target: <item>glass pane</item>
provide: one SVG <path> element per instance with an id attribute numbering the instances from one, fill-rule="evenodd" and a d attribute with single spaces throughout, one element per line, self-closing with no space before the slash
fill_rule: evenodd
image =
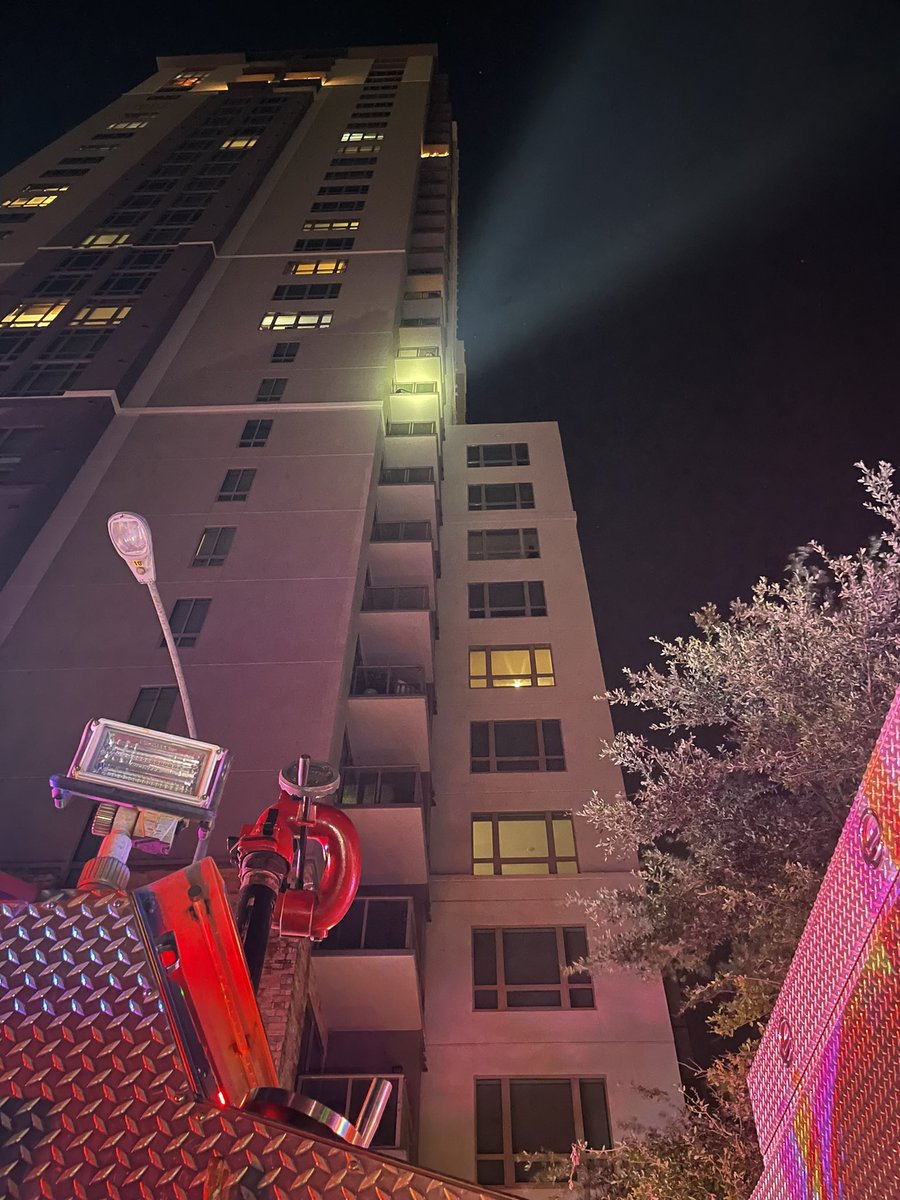
<path id="1" fill-rule="evenodd" d="M 532 680 L 530 675 L 510 677 L 502 676 L 493 676 L 492 683 L 492 687 L 511 687 L 515 688 L 528 687 L 532 686 Z"/>
<path id="2" fill-rule="evenodd" d="M 588 1009 L 594 1007 L 594 995 L 593 988 L 587 987 L 576 987 L 569 990 L 570 1000 L 570 1006 L 574 1009 Z"/>
<path id="3" fill-rule="evenodd" d="M 504 1163 L 502 1159 L 486 1160 L 480 1159 L 477 1163 L 477 1182 L 486 1185 L 501 1185 L 505 1182 L 504 1175 Z"/>
<path id="4" fill-rule="evenodd" d="M 488 756 L 489 751 L 489 743 L 488 724 L 485 722 L 472 722 L 470 728 L 471 754 L 475 757 L 483 758 Z"/>
<path id="5" fill-rule="evenodd" d="M 611 1147 L 608 1110 L 605 1084 L 603 1080 L 581 1080 L 580 1087 L 585 1140 L 590 1147 L 598 1149 Z"/>
<path id="6" fill-rule="evenodd" d="M 476 989 L 474 993 L 474 1009 L 478 1011 L 498 1010 L 499 1004 L 498 997 L 498 993 L 496 989 Z"/>
<path id="7" fill-rule="evenodd" d="M 546 858 L 548 854 L 547 827 L 544 818 L 533 819 L 500 818 L 498 823 L 499 827 L 499 844 L 501 859 Z"/>
<path id="8" fill-rule="evenodd" d="M 575 1139 L 574 1115 L 570 1080 L 535 1080 L 511 1079 L 510 1084 L 510 1112 L 512 1131 L 512 1148 L 514 1153 L 541 1150 L 553 1151 L 568 1154 Z"/>
<path id="9" fill-rule="evenodd" d="M 552 655 L 549 648 L 536 648 L 533 652 L 534 656 L 535 666 L 537 673 L 542 674 L 552 675 L 553 671 Z"/>
<path id="10" fill-rule="evenodd" d="M 556 929 L 505 929 L 502 934 L 504 974 L 506 985 L 543 983 L 548 984 L 558 983 L 560 979 Z"/>
<path id="11" fill-rule="evenodd" d="M 473 981 L 476 986 L 485 986 L 496 985 L 497 981 L 496 956 L 496 939 L 494 930 L 473 930 Z"/>
<path id="12" fill-rule="evenodd" d="M 497 757 L 535 756 L 538 754 L 538 739 L 535 721 L 501 721 L 494 723 L 495 744 Z M 544 721 L 545 725 L 554 723 Z"/>
<path id="13" fill-rule="evenodd" d="M 478 1154 L 503 1154 L 503 1127 L 501 1093 L 501 1083 L 497 1080 L 477 1080 L 476 1085 L 476 1122 L 477 1132 L 476 1149 Z"/>
<path id="14" fill-rule="evenodd" d="M 557 861 L 557 874 L 574 875 L 578 873 L 576 863 L 572 861 Z"/>
<path id="15" fill-rule="evenodd" d="M 347 913 L 337 926 L 333 928 L 328 937 L 327 948 L 331 950 L 350 949 L 357 949 L 361 946 L 364 909 L 364 902 L 360 900 L 355 900 Z"/>
<path id="16" fill-rule="evenodd" d="M 474 819 L 472 825 L 473 855 L 474 859 L 491 859 L 493 855 L 493 846 L 492 823 L 490 819 Z"/>
<path id="17" fill-rule="evenodd" d="M 490 876 L 494 874 L 493 862 L 475 862 L 473 868 L 473 875 L 480 876 Z"/>
<path id="18" fill-rule="evenodd" d="M 571 857 L 575 856 L 574 834 L 571 816 L 554 816 L 552 820 L 553 835 L 555 851 L 558 856 Z"/>
<path id="19" fill-rule="evenodd" d="M 546 989 L 548 990 L 520 990 L 507 992 L 507 1008 L 511 1009 L 522 1008 L 562 1008 L 561 994 L 559 990 Z"/>
<path id="20" fill-rule="evenodd" d="M 502 863 L 500 873 L 505 876 L 508 875 L 548 875 L 550 872 L 550 867 L 548 862 L 535 861 L 530 863 L 518 863 L 506 862 Z"/>
<path id="21" fill-rule="evenodd" d="M 586 957 L 588 952 L 586 930 L 582 927 L 566 927 L 563 932 L 566 960 L 568 965 Z"/>
<path id="22" fill-rule="evenodd" d="M 469 650 L 469 669 L 470 677 L 484 677 L 486 674 L 486 653 L 482 650 Z"/>
<path id="23" fill-rule="evenodd" d="M 404 899 L 368 900 L 368 911 L 366 925 L 364 949 L 403 949 L 406 945 L 408 902 Z"/>
<path id="24" fill-rule="evenodd" d="M 561 756 L 563 752 L 561 734 L 561 723 L 557 720 L 546 720 L 542 721 L 545 754 L 550 755 L 556 755 Z"/>
<path id="25" fill-rule="evenodd" d="M 491 671 L 494 676 L 518 677 L 530 680 L 531 672 L 531 662 L 529 649 L 523 648 L 505 648 L 491 650 Z"/>

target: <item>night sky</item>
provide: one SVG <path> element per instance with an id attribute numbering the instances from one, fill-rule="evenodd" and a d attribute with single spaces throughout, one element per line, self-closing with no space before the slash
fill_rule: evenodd
<path id="1" fill-rule="evenodd" d="M 154 54 L 437 40 L 447 73 L 461 140 L 461 331 L 468 352 L 470 421 L 559 420 L 608 680 L 649 659 L 648 637 L 689 633 L 691 610 L 748 593 L 759 574 L 779 575 L 791 547 L 813 538 L 850 551 L 875 527 L 862 509 L 853 461 L 900 460 L 897 396 L 900 370 L 900 7 L 859 0 L 594 3 L 320 4 L 189 2 L 116 9 L 101 5 L 19 4 L 4 10 L 0 171 L 11 166 L 152 72 Z"/>

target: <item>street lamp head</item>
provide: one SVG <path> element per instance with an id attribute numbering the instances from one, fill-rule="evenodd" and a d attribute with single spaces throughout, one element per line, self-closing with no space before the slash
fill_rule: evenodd
<path id="1" fill-rule="evenodd" d="M 130 512 L 116 512 L 108 520 L 108 530 L 111 542 L 119 555 L 125 560 L 136 579 L 141 583 L 148 584 L 155 582 L 155 566 L 151 531 L 148 523 L 143 516 Z"/>

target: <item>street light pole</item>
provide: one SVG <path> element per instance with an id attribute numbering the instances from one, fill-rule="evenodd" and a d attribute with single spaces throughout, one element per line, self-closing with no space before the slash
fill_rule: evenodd
<path id="1" fill-rule="evenodd" d="M 163 603 L 156 584 L 155 562 L 150 528 L 146 519 L 138 514 L 129 512 L 117 512 L 108 518 L 108 530 L 111 541 L 118 554 L 122 557 L 139 583 L 146 585 L 155 609 L 172 664 L 190 737 L 196 740 L 197 732 L 182 665 Z"/>

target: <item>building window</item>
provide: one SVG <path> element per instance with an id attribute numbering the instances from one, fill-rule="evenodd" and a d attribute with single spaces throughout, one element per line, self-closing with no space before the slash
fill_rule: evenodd
<path id="1" fill-rule="evenodd" d="M 131 306 L 89 306 L 81 308 L 71 320 L 70 325 L 91 328 L 109 327 L 121 324 L 131 311 Z"/>
<path id="2" fill-rule="evenodd" d="M 107 129 L 111 131 L 134 131 L 145 127 L 149 124 L 147 120 L 133 120 L 116 122 L 107 125 Z"/>
<path id="3" fill-rule="evenodd" d="M 330 275 L 341 274 L 346 270 L 349 260 L 343 259 L 330 258 L 301 261 L 288 261 L 285 270 L 285 274 L 297 276 L 324 275 Z"/>
<path id="4" fill-rule="evenodd" d="M 34 445 L 38 438 L 42 428 L 38 426 L 0 428 L 0 478 L 10 474 L 16 466 L 20 464 L 27 453 Z"/>
<path id="5" fill-rule="evenodd" d="M 65 299 L 54 303 L 50 302 L 46 303 L 26 302 L 20 304 L 0 319 L 0 326 L 22 329 L 27 328 L 46 328 L 60 315 L 69 300 Z"/>
<path id="6" fill-rule="evenodd" d="M 543 581 L 506 581 L 494 583 L 468 584 L 469 604 L 469 618 L 476 619 L 491 617 L 541 617 L 547 615 L 547 609 Z"/>
<path id="7" fill-rule="evenodd" d="M 206 527 L 202 533 L 191 563 L 191 567 L 213 567 L 222 566 L 231 548 L 236 530 L 235 527 Z"/>
<path id="8" fill-rule="evenodd" d="M 517 509 L 531 509 L 535 507 L 532 483 L 512 483 L 508 484 L 496 484 L 468 485 L 468 511 L 483 511 Z"/>
<path id="9" fill-rule="evenodd" d="M 80 168 L 73 168 L 57 168 L 48 170 L 41 173 L 41 178 L 71 178 L 85 176 L 90 169 L 86 167 Z"/>
<path id="10" fill-rule="evenodd" d="M 369 191 L 369 185 L 365 184 L 353 184 L 349 185 L 326 185 L 319 188 L 317 194 L 321 196 L 350 195 L 367 195 Z"/>
<path id="11" fill-rule="evenodd" d="M 244 502 L 254 481 L 256 473 L 256 469 L 230 469 L 226 473 L 217 497 L 217 501 L 228 502 Z"/>
<path id="12" fill-rule="evenodd" d="M 527 443 L 513 443 L 511 444 L 491 444 L 469 445 L 467 449 L 467 466 L 471 468 L 488 467 L 529 466 L 529 452 Z"/>
<path id="13" fill-rule="evenodd" d="M 299 346 L 299 342 L 294 341 L 290 342 L 280 342 L 276 344 L 273 350 L 271 361 L 274 363 L 291 363 L 295 361 Z"/>
<path id="14" fill-rule="evenodd" d="M 524 529 L 504 529 L 473 531 L 468 531 L 468 561 L 506 559 L 535 559 L 540 557 L 538 533 L 534 527 Z"/>
<path id="15" fill-rule="evenodd" d="M 340 283 L 320 284 L 304 283 L 306 284 L 290 284 L 277 286 L 271 299 L 280 301 L 289 300 L 324 299 L 334 299 L 339 296 L 341 288 Z"/>
<path id="16" fill-rule="evenodd" d="M 298 251 L 344 251 L 353 249 L 354 238 L 312 238 L 300 239 L 295 242 L 294 249 Z"/>
<path id="17" fill-rule="evenodd" d="M 175 603 L 169 618 L 169 622 L 176 646 L 183 648 L 189 648 L 195 646 L 199 634 L 203 626 L 211 603 L 211 599 L 179 599 Z M 164 637 L 160 642 L 160 646 L 164 647 L 166 643 Z"/>
<path id="18" fill-rule="evenodd" d="M 300 1090 L 299 1079 L 307 1075 L 320 1073 L 324 1067 L 325 1057 L 324 1043 L 311 1005 L 307 1001 L 301 1035 L 298 1068 L 298 1079 L 297 1090 Z"/>
<path id="19" fill-rule="evenodd" d="M 346 131 L 341 136 L 341 144 L 347 144 L 373 142 L 381 142 L 384 138 L 384 133 L 377 133 L 357 131 Z M 370 152 L 368 146 L 366 152 Z"/>
<path id="20" fill-rule="evenodd" d="M 473 875 L 523 875 L 574 874 L 578 872 L 572 814 L 563 812 L 533 812 L 529 813 L 473 813 L 472 825 Z"/>
<path id="21" fill-rule="evenodd" d="M 472 773 L 549 772 L 565 771 L 565 765 L 560 720 L 530 720 L 471 722 L 470 727 L 470 768 Z"/>
<path id="22" fill-rule="evenodd" d="M 342 146 L 340 149 L 342 156 L 361 155 L 377 155 L 381 148 L 380 144 L 362 143 L 364 144 L 348 144 Z"/>
<path id="23" fill-rule="evenodd" d="M 365 201 L 324 201 L 311 204 L 311 212 L 344 212 L 361 211 L 365 205 Z"/>
<path id="24" fill-rule="evenodd" d="M 85 247 L 111 248 L 129 243 L 131 235 L 126 232 L 105 232 L 101 231 L 87 235 L 80 244 Z"/>
<path id="25" fill-rule="evenodd" d="M 377 165 L 378 160 L 377 157 L 366 158 L 358 157 L 354 158 L 352 163 L 348 163 L 345 158 L 342 156 L 331 159 L 330 166 L 333 167 L 342 168 L 345 175 L 350 167 L 371 166 Z M 365 177 L 373 176 L 373 172 L 366 172 Z M 373 154 L 379 147 L 372 147 Z M 326 173 L 326 179 L 330 175 Z"/>
<path id="26" fill-rule="evenodd" d="M 70 365 L 60 366 L 44 365 L 38 364 L 27 370 L 21 379 L 10 389 L 11 395 L 59 395 L 69 389 L 76 381 L 84 367 Z"/>
<path id="27" fill-rule="evenodd" d="M 327 328 L 332 324 L 333 312 L 325 312 L 289 313 L 267 312 L 262 316 L 259 326 L 260 330 L 285 330 L 311 328 Z"/>
<path id="28" fill-rule="evenodd" d="M 265 446 L 272 429 L 273 421 L 269 420 L 250 420 L 246 422 L 239 443 L 239 448 L 260 448 Z"/>
<path id="29" fill-rule="evenodd" d="M 126 723 L 146 728 L 162 731 L 166 729 L 178 695 L 178 686 L 141 688 Z"/>
<path id="30" fill-rule="evenodd" d="M 515 646 L 511 647 L 475 647 L 469 649 L 469 687 L 476 688 L 555 686 L 555 681 L 550 646 Z"/>
<path id="31" fill-rule="evenodd" d="M 330 170 L 325 173 L 324 178 L 328 180 L 369 179 L 373 178 L 374 172 L 368 169 L 353 169 L 349 166 L 345 166 L 340 170 Z M 336 160 L 339 164 L 341 160 Z"/>
<path id="32" fill-rule="evenodd" d="M 442 320 L 438 317 L 417 317 L 415 318 L 408 318 L 402 319 L 400 323 L 401 327 L 424 327 L 439 326 Z"/>
<path id="33" fill-rule="evenodd" d="M 208 71 L 201 72 L 186 72 L 175 75 L 166 86 L 169 88 L 177 88 L 181 90 L 190 90 L 209 75 Z"/>
<path id="34" fill-rule="evenodd" d="M 302 227 L 304 231 L 338 231 L 345 230 L 350 231 L 359 229 L 359 219 L 349 220 L 306 220 Z M 306 248 L 318 248 L 319 242 L 314 243 L 310 240 L 295 244 L 295 250 Z M 331 247 L 326 244 L 323 248 L 332 248 L 349 249 L 352 245 L 352 239 L 348 239 L 350 245 L 343 245 L 339 247 Z"/>
<path id="35" fill-rule="evenodd" d="M 0 332 L 0 364 L 8 364 L 19 358 L 32 343 L 34 335 L 26 333 L 20 333 Z"/>
<path id="36" fill-rule="evenodd" d="M 594 994 L 589 971 L 581 971 L 567 974 L 567 969 L 587 956 L 587 940 L 585 927 L 544 927 L 536 928 L 472 929 L 474 1010 L 497 1010 L 551 1008 L 594 1008 Z"/>
<path id="37" fill-rule="evenodd" d="M 610 1148 L 612 1144 L 605 1081 L 600 1078 L 533 1078 L 476 1079 L 476 1174 L 478 1183 L 488 1185 L 510 1185 L 534 1182 L 535 1168 L 539 1171 L 541 1154 L 569 1156 L 573 1145 L 579 1140 L 596 1149 Z M 520 1161 L 527 1155 L 535 1165 L 529 1172 L 528 1162 Z"/>
<path id="38" fill-rule="evenodd" d="M 428 358 L 440 357 L 440 346 L 421 346 L 419 347 L 401 347 L 398 351 L 397 357 L 401 359 Z"/>
<path id="39" fill-rule="evenodd" d="M 28 194 L 4 200 L 0 204 L 1 208 L 25 208 L 29 209 L 49 206 L 59 197 L 57 191 L 49 191 L 42 193 Z"/>
<path id="40" fill-rule="evenodd" d="M 438 392 L 438 386 L 435 381 L 409 382 L 398 382 L 393 385 L 392 391 L 396 394 L 432 394 Z"/>
<path id="41" fill-rule="evenodd" d="M 287 378 L 264 378 L 260 383 L 255 400 L 258 403 L 277 403 L 281 401 L 286 387 L 287 382 Z"/>
<path id="42" fill-rule="evenodd" d="M 258 137 L 245 137 L 231 137 L 222 142 L 220 150 L 243 150 L 251 148 L 257 144 Z"/>

